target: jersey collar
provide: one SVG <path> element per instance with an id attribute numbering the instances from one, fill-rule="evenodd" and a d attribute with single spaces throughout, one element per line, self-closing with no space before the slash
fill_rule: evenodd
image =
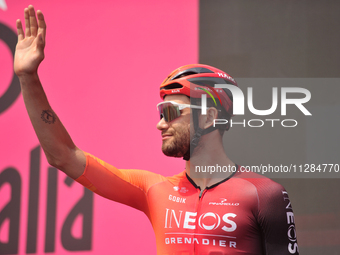
<path id="1" fill-rule="evenodd" d="M 210 189 L 215 187 L 219 185 L 220 184 L 225 182 L 231 178 L 236 174 L 239 169 L 239 166 L 236 164 L 235 164 L 237 171 L 236 171 L 226 178 L 210 186 L 207 186 L 206 189 Z M 197 188 L 201 190 L 200 186 L 197 185 L 190 177 L 186 172 L 186 176 L 189 182 L 197 189 Z"/>

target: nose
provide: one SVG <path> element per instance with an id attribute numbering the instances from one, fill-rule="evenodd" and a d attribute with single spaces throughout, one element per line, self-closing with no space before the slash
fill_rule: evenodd
<path id="1" fill-rule="evenodd" d="M 163 130 L 167 128 L 168 128 L 169 125 L 168 124 L 164 119 L 163 117 L 157 124 L 157 129 L 159 130 Z"/>

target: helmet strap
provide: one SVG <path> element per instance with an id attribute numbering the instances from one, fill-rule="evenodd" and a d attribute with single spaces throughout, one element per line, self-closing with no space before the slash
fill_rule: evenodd
<path id="1" fill-rule="evenodd" d="M 191 155 L 192 157 L 193 152 L 197 146 L 202 135 L 208 134 L 209 133 L 217 129 L 217 127 L 210 126 L 209 128 L 205 129 L 200 128 L 199 125 L 199 110 L 193 109 L 193 121 L 195 133 L 190 143 L 190 146 L 188 150 L 183 157 L 183 159 L 187 161 L 190 160 Z"/>

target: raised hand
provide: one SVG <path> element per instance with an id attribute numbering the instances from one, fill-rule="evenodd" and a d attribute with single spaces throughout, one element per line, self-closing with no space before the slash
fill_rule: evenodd
<path id="1" fill-rule="evenodd" d="M 46 26 L 45 22 L 44 17 L 41 11 L 37 10 L 37 19 L 34 8 L 31 4 L 29 7 L 24 9 L 25 21 L 25 34 L 24 32 L 20 18 L 16 23 L 18 36 L 18 41 L 15 54 L 14 61 L 14 69 L 15 73 L 19 76 L 32 74 L 36 73 L 39 65 L 44 58 L 44 52 L 46 32 Z"/>

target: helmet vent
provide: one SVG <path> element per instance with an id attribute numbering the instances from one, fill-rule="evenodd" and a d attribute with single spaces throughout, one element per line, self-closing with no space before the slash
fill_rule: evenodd
<path id="1" fill-rule="evenodd" d="M 193 68 L 187 69 L 185 70 L 180 72 L 171 79 L 172 80 L 173 80 L 184 77 L 185 76 L 193 75 L 193 74 L 210 73 L 214 73 L 214 72 L 206 68 L 200 67 L 195 67 L 197 68 Z"/>
<path id="2" fill-rule="evenodd" d="M 167 90 L 174 89 L 183 88 L 183 86 L 181 84 L 177 83 L 172 83 L 168 85 L 161 88 L 161 90 Z"/>
<path id="3" fill-rule="evenodd" d="M 195 74 L 197 74 L 197 72 L 192 72 L 194 71 L 185 70 L 187 71 L 181 72 L 172 78 L 172 80 L 178 79 L 183 77 Z"/>

